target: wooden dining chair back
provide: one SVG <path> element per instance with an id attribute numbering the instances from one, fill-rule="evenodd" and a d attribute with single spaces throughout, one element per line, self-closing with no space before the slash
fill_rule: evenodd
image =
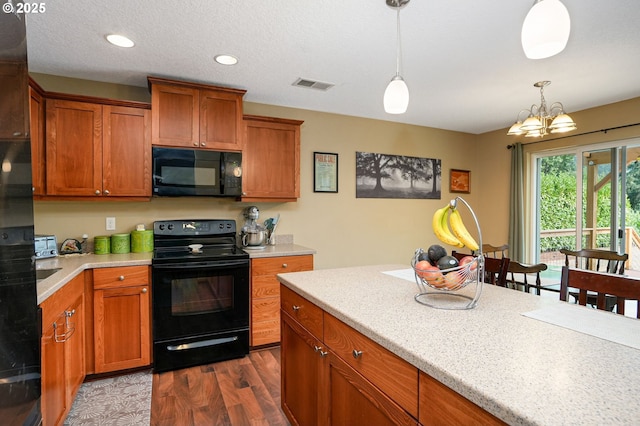
<path id="1" fill-rule="evenodd" d="M 542 287 L 540 275 L 541 272 L 547 270 L 547 265 L 544 263 L 540 263 L 533 265 L 524 264 L 516 261 L 510 260 L 508 267 L 509 276 L 508 285 L 516 290 L 519 286 L 523 286 L 523 290 L 528 293 L 532 287 L 536 289 L 536 294 L 540 296 L 541 285 Z"/>
<path id="2" fill-rule="evenodd" d="M 502 258 L 507 257 L 507 251 L 509 248 L 509 244 L 504 244 L 500 246 L 494 246 L 490 244 L 482 244 L 482 251 L 485 257 L 498 258 Z"/>
<path id="3" fill-rule="evenodd" d="M 483 282 L 493 284 L 503 287 L 507 287 L 508 266 L 511 259 L 505 257 L 499 258 L 484 257 L 484 274 L 485 276 Z M 456 257 L 459 260 L 466 256 L 470 256 L 470 254 L 457 252 L 458 251 L 452 251 L 452 256 Z"/>
<path id="4" fill-rule="evenodd" d="M 595 299 L 595 305 L 597 309 L 608 310 L 607 305 L 607 297 L 616 297 L 617 313 L 623 315 L 625 310 L 625 300 L 631 300 L 636 301 L 636 318 L 640 319 L 640 279 L 616 274 L 606 273 L 573 268 L 564 266 L 562 270 L 561 283 L 560 300 L 567 301 L 570 289 L 577 291 L 577 303 L 581 305 L 593 304 L 588 300 L 591 298 Z"/>
<path id="5" fill-rule="evenodd" d="M 589 270 L 593 271 L 606 272 L 623 275 L 625 270 L 625 265 L 628 259 L 628 254 L 620 254 L 614 251 L 595 249 L 582 249 L 577 251 L 566 249 L 561 249 L 560 252 L 565 255 L 565 266 L 570 267 Z"/>

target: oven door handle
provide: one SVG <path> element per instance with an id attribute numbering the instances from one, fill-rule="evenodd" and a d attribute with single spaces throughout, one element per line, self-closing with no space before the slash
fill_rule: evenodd
<path id="1" fill-rule="evenodd" d="M 151 265 L 155 269 L 170 269 L 174 270 L 179 269 L 201 269 L 208 268 L 206 269 L 225 267 L 248 266 L 249 262 L 248 260 L 236 260 L 238 261 L 214 262 L 216 263 L 206 262 L 199 262 L 176 264 L 169 264 Z"/>

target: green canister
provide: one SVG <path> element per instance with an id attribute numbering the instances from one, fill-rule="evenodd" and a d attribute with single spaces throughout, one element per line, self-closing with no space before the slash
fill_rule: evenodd
<path id="1" fill-rule="evenodd" d="M 153 230 L 135 230 L 131 232 L 131 251 L 134 253 L 142 253 L 153 252 Z"/>
<path id="2" fill-rule="evenodd" d="M 120 254 L 129 253 L 131 245 L 130 238 L 130 233 L 124 234 L 111 234 L 111 253 Z"/>
<path id="3" fill-rule="evenodd" d="M 96 236 L 94 239 L 94 253 L 99 255 L 102 254 L 109 254 L 111 247 L 110 241 L 110 236 Z"/>

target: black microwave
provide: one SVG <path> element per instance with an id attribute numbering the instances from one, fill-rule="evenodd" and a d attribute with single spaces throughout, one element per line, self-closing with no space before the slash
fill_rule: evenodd
<path id="1" fill-rule="evenodd" d="M 242 194 L 242 154 L 238 152 L 224 152 L 200 149 L 152 147 L 153 171 L 153 195 L 158 196 L 221 196 L 236 197 Z"/>

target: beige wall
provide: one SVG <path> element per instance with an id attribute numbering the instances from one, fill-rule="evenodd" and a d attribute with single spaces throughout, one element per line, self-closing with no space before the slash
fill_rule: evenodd
<path id="1" fill-rule="evenodd" d="M 506 136 L 506 129 L 479 135 L 468 134 L 347 116 L 245 102 L 244 113 L 304 120 L 301 136 L 301 196 L 297 203 L 254 203 L 259 207 L 262 219 L 280 213 L 282 217 L 277 234 L 294 234 L 294 242 L 317 249 L 316 268 L 324 268 L 383 263 L 408 263 L 414 250 L 437 242 L 431 228 L 431 217 L 435 209 L 457 196 L 448 192 L 450 168 L 471 170 L 471 194 L 462 195 L 476 211 L 482 230 L 483 241 L 494 244 L 508 242 L 510 152 L 506 146 L 517 141 L 525 143 L 526 154 L 569 144 L 585 144 L 640 136 L 640 126 L 605 133 L 599 132 L 533 143 Z M 36 233 L 55 233 L 60 238 L 79 238 L 84 232 L 92 237 L 105 234 L 105 216 L 116 216 L 118 232 L 129 232 L 138 223 L 145 223 L 149 228 L 154 220 L 186 218 L 231 218 L 242 224 L 241 210 L 252 203 L 241 203 L 225 199 L 182 198 L 178 199 L 155 198 L 148 202 L 59 202 L 39 201 L 35 203 Z M 437 158 L 442 160 L 442 200 L 355 199 L 355 151 Z M 133 100 L 149 101 L 147 89 L 34 74 L 34 78 L 45 90 Z M 571 114 L 578 124 L 579 129 L 576 135 L 637 122 L 640 117 L 640 97 L 628 101 Z M 339 193 L 313 193 L 312 155 L 314 151 L 339 153 Z M 473 222 L 463 207 L 463 214 L 470 229 L 474 229 Z"/>

